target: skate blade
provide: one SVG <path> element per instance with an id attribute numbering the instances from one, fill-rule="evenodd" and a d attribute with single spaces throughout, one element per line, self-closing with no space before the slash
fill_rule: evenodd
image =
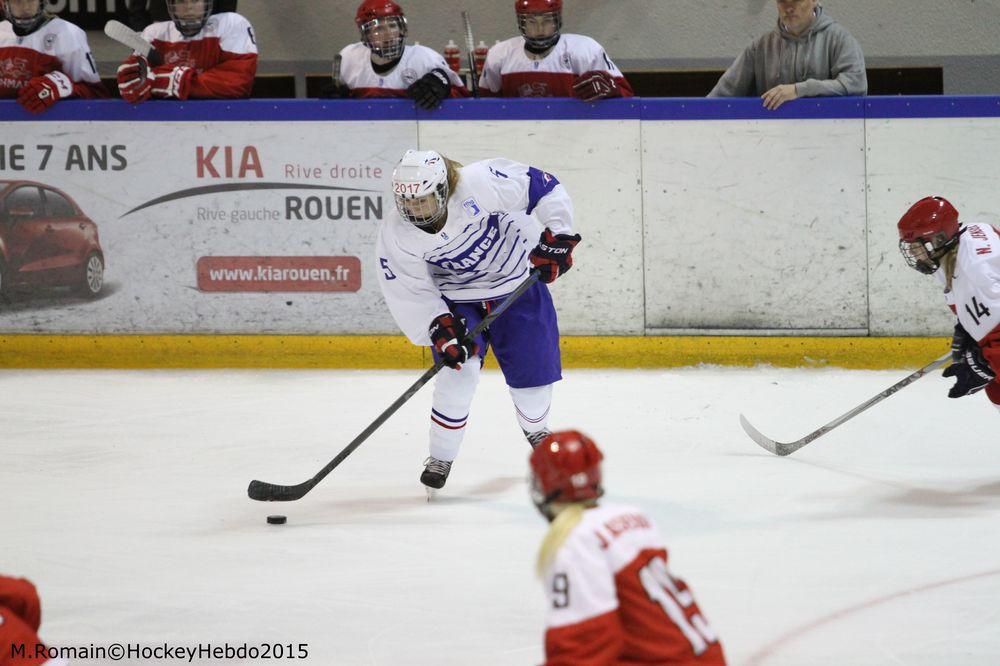
<path id="1" fill-rule="evenodd" d="M 430 502 L 434 500 L 439 490 L 429 487 L 424 486 L 427 494 L 427 502 Z"/>

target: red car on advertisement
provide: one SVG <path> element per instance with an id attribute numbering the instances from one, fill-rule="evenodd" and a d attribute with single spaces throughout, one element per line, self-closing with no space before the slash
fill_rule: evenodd
<path id="1" fill-rule="evenodd" d="M 103 287 L 105 262 L 96 225 L 68 195 L 48 185 L 24 180 L 0 180 L 0 295 L 7 295 L 18 287 L 72 286 L 80 295 L 95 297 Z"/>

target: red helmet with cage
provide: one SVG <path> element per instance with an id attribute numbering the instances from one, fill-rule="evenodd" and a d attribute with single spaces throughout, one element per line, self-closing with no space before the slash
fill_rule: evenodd
<path id="1" fill-rule="evenodd" d="M 908 209 L 898 222 L 899 248 L 908 265 L 925 274 L 932 274 L 939 268 L 941 259 L 957 245 L 961 232 L 958 212 L 950 202 L 940 196 L 924 197 Z"/>
<path id="2" fill-rule="evenodd" d="M 537 52 L 542 52 L 552 47 L 559 41 L 562 24 L 562 0 L 515 0 L 515 8 L 519 29 L 530 50 Z"/>
<path id="3" fill-rule="evenodd" d="M 378 56 L 389 59 L 400 58 L 404 49 L 404 42 L 407 32 L 407 20 L 401 6 L 392 0 L 364 0 L 358 8 L 355 21 L 360 33 L 362 43 Z"/>
<path id="4" fill-rule="evenodd" d="M 575 430 L 551 433 L 535 447 L 530 458 L 532 474 L 532 500 L 542 513 L 551 518 L 548 508 L 554 502 L 565 503 L 595 500 L 603 494 L 601 469 L 602 453 L 591 438 Z"/>

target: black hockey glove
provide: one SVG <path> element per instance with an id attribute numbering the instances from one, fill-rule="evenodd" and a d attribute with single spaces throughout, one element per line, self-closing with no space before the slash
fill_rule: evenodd
<path id="1" fill-rule="evenodd" d="M 949 398 L 958 398 L 968 396 L 981 390 L 994 380 L 995 373 L 985 358 L 977 341 L 971 337 L 959 323 L 955 327 L 952 343 L 952 357 L 953 363 L 944 371 L 943 376 L 948 377 L 955 377 L 956 381 L 948 393 Z"/>
<path id="2" fill-rule="evenodd" d="M 429 328 L 429 334 L 434 348 L 439 356 L 448 367 L 455 369 L 460 369 L 462 364 L 479 352 L 479 346 L 473 341 L 466 341 L 467 331 L 465 319 L 449 313 L 440 315 L 433 320 Z"/>
<path id="3" fill-rule="evenodd" d="M 414 100 L 419 107 L 425 110 L 432 110 L 438 107 L 442 101 L 451 95 L 451 84 L 447 74 L 439 68 L 434 68 L 408 87 L 406 92 L 408 97 Z"/>
<path id="4" fill-rule="evenodd" d="M 318 97 L 322 99 L 346 99 L 351 97 L 351 90 L 346 84 L 330 81 L 319 90 Z"/>
<path id="5" fill-rule="evenodd" d="M 554 235 L 549 229 L 545 229 L 541 235 L 538 244 L 531 252 L 529 258 L 532 264 L 539 272 L 540 279 L 546 283 L 550 283 L 568 271 L 573 266 L 572 251 L 582 238 L 579 234 L 572 235 L 564 234 Z"/>

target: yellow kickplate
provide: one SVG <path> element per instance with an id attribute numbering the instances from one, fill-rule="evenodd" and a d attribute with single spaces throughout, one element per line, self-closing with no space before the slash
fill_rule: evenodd
<path id="1" fill-rule="evenodd" d="M 412 345 L 403 336 L 331 336 L 101 335 L 0 335 L 0 368 L 245 368 L 416 369 L 430 366 L 430 350 Z M 563 364 L 565 368 L 666 368 L 703 364 L 748 366 L 763 364 L 784 367 L 835 367 L 873 369 L 912 368 L 921 366 L 946 352 L 951 342 L 946 338 L 794 337 L 734 337 L 700 336 L 616 337 L 564 336 L 561 341 Z M 497 367 L 491 354 L 486 367 Z"/>

